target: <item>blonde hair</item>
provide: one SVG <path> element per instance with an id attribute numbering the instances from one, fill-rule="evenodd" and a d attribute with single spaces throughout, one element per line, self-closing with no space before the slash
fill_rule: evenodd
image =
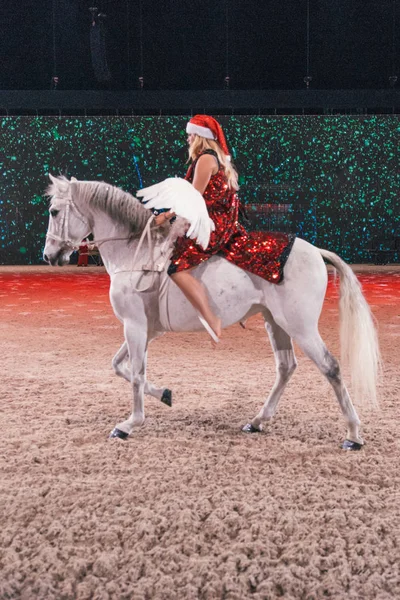
<path id="1" fill-rule="evenodd" d="M 189 159 L 195 160 L 206 150 L 211 149 L 216 153 L 220 164 L 223 168 L 229 187 L 235 191 L 239 189 L 238 180 L 238 174 L 234 166 L 222 150 L 220 146 L 216 141 L 202 137 L 196 134 L 193 134 L 193 140 L 189 147 Z"/>

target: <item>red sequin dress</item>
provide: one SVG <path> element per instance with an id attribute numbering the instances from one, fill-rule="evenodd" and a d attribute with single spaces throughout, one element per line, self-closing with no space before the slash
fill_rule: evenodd
<path id="1" fill-rule="evenodd" d="M 261 277 L 270 282 L 279 283 L 283 278 L 283 269 L 293 244 L 295 236 L 282 233 L 256 232 L 248 232 L 238 221 L 239 199 L 235 190 L 229 189 L 223 167 L 221 165 L 218 172 L 212 176 L 203 195 L 209 214 L 215 225 L 215 231 L 211 233 L 209 245 L 205 251 L 192 240 L 186 237 L 181 237 L 177 239 L 168 272 L 170 274 L 194 267 L 214 255 L 219 254 L 239 267 Z M 189 167 L 185 179 L 192 183 L 197 160 Z M 217 157 L 216 153 L 211 150 L 204 152 L 212 154 Z"/>

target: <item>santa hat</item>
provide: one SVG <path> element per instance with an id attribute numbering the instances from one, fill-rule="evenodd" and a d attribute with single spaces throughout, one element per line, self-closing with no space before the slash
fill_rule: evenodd
<path id="1" fill-rule="evenodd" d="M 206 115 L 195 115 L 187 122 L 186 131 L 189 134 L 196 134 L 202 137 L 216 141 L 220 146 L 225 155 L 230 159 L 230 155 L 225 137 L 221 125 L 213 117 Z"/>

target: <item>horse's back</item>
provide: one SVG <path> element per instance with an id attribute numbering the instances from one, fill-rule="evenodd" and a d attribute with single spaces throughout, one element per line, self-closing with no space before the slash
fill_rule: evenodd
<path id="1" fill-rule="evenodd" d="M 300 238 L 296 238 L 284 269 L 284 276 L 281 283 L 273 284 L 236 266 L 220 256 L 214 256 L 193 269 L 192 274 L 202 282 L 207 290 L 212 309 L 219 315 L 225 327 L 237 322 L 250 315 L 267 309 L 279 323 L 302 319 L 308 322 L 317 322 L 322 308 L 327 286 L 327 271 L 319 250 L 311 244 Z M 194 331 L 203 329 L 195 310 L 175 284 L 169 280 L 167 290 L 166 304 L 168 317 L 168 329 L 175 331 Z"/>

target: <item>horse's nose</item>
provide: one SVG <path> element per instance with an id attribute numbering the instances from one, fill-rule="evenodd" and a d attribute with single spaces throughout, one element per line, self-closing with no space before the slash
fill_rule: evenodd
<path id="1" fill-rule="evenodd" d="M 43 257 L 45 262 L 49 263 L 49 259 L 47 254 L 44 254 Z"/>

